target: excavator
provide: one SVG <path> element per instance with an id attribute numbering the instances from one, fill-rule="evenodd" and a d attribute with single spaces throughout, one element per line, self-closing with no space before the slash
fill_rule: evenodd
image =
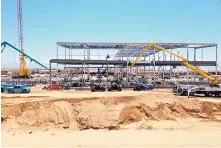
<path id="1" fill-rule="evenodd" d="M 194 72 L 201 74 L 201 75 L 207 79 L 208 79 L 209 83 L 211 86 L 215 86 L 219 83 L 220 83 L 218 79 L 218 77 L 214 76 L 212 76 L 206 71 L 190 64 L 186 59 L 186 58 L 183 57 L 177 54 L 170 51 L 159 46 L 154 44 L 152 44 L 148 45 L 146 48 L 145 47 L 142 51 L 136 59 L 136 60 L 131 62 L 130 68 L 132 68 L 145 53 L 150 49 L 156 49 L 160 51 L 164 51 L 180 59 L 181 59 L 182 64 Z"/>
<path id="2" fill-rule="evenodd" d="M 27 69 L 26 68 L 26 63 L 25 58 L 29 59 L 32 63 L 32 61 L 43 67 L 44 69 L 49 70 L 49 68 L 48 68 L 36 60 L 30 57 L 30 56 L 23 52 L 19 49 L 13 46 L 7 42 L 2 42 L 1 45 L 2 48 L 1 53 L 3 52 L 6 46 L 8 46 L 12 48 L 21 54 L 23 56 L 20 56 L 20 68 L 18 73 L 16 77 L 21 78 L 29 78 L 31 75 L 31 71 Z"/>

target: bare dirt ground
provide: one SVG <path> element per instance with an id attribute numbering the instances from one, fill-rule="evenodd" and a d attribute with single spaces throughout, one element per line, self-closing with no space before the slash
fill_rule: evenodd
<path id="1" fill-rule="evenodd" d="M 51 91 L 41 90 L 41 88 L 35 87 L 30 94 L 2 94 L 1 99 L 2 115 L 2 147 L 45 147 L 96 146 L 189 146 L 214 146 L 221 147 L 221 142 L 220 138 L 221 132 L 221 99 L 198 97 L 191 98 L 174 96 L 169 89 L 158 89 L 150 91 L 136 92 L 130 90 L 119 92 L 98 92 L 67 90 L 69 91 Z"/>

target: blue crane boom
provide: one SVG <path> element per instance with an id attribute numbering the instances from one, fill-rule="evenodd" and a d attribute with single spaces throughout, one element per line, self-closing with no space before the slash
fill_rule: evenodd
<path id="1" fill-rule="evenodd" d="M 2 42 L 1 45 L 1 47 L 3 47 L 1 51 L 1 54 L 3 52 L 6 46 L 8 46 L 12 48 L 18 52 L 22 55 L 24 56 L 32 62 L 33 61 L 47 70 L 49 70 L 49 68 L 45 66 L 36 60 L 32 58 L 28 55 L 19 49 L 15 47 L 7 42 Z"/>

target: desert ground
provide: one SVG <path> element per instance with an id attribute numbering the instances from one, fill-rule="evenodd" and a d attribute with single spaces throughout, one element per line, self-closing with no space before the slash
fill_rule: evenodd
<path id="1" fill-rule="evenodd" d="M 108 147 L 106 146 L 118 147 L 133 146 L 131 147 L 150 146 L 195 146 L 199 147 L 208 146 L 212 146 L 221 147 L 221 142 L 220 138 L 221 132 L 221 99 L 216 98 L 198 97 L 193 97 L 189 98 L 181 96 L 176 96 L 172 94 L 170 89 L 157 89 L 149 91 L 145 91 L 135 92 L 131 90 L 125 90 L 121 92 L 92 92 L 85 90 L 78 91 L 74 90 L 52 91 L 42 90 L 41 87 L 33 87 L 31 93 L 27 94 L 8 94 L 4 93 L 1 95 L 2 127 L 2 147 L 85 147 L 89 146 L 100 147 Z"/>

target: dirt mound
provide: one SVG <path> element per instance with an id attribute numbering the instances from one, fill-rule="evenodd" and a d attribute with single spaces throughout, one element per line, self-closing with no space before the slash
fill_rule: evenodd
<path id="1" fill-rule="evenodd" d="M 177 116 L 175 114 L 171 109 L 171 105 L 169 104 L 159 104 L 159 106 L 157 110 L 157 115 L 159 119 L 164 120 L 174 120 L 174 116 Z"/>
<path id="2" fill-rule="evenodd" d="M 216 119 L 221 117 L 221 103 L 213 103 L 196 101 L 188 99 L 185 100 L 180 98 L 175 99 L 173 98 L 153 98 L 150 94 L 149 96 L 133 97 L 112 97 L 97 99 L 94 98 L 90 100 L 63 100 L 35 102 L 30 102 L 13 105 L 2 105 L 2 124 L 17 123 L 16 127 L 20 126 L 29 128 L 34 127 L 61 128 L 68 128 L 74 130 L 97 129 L 124 129 L 128 128 L 143 129 L 150 129 L 152 128 L 150 124 L 151 120 L 176 120 L 182 118 L 193 118 Z M 9 127 L 8 125 L 3 127 Z"/>
<path id="3" fill-rule="evenodd" d="M 128 124 L 133 122 L 137 122 L 143 120 L 175 120 L 178 118 L 185 118 L 192 117 L 190 113 L 181 105 L 177 103 L 171 104 L 173 105 L 167 104 L 162 104 L 164 103 L 157 105 L 157 108 L 151 108 L 148 106 L 144 104 L 127 106 L 121 111 L 119 118 L 119 124 Z"/>
<path id="4" fill-rule="evenodd" d="M 171 104 L 175 103 L 176 100 L 174 98 L 167 94 L 159 95 L 153 94 L 155 95 L 151 94 L 147 96 L 147 95 L 140 96 L 138 97 L 134 100 L 130 102 L 128 102 L 128 104 L 133 105 L 137 105 L 144 104 L 148 106 L 148 107 L 155 108 L 160 104 L 167 104 L 165 103 Z"/>
<path id="5" fill-rule="evenodd" d="M 178 114 L 175 114 L 179 116 L 177 117 L 186 118 L 191 118 L 192 116 L 189 112 L 185 107 L 178 103 L 174 103 L 171 108 L 173 112 L 175 112 Z"/>
<path id="6" fill-rule="evenodd" d="M 221 111 L 220 106 L 221 104 L 216 104 L 209 102 L 203 102 L 203 104 L 202 104 L 200 113 L 198 115 L 203 118 L 211 119 L 215 119 L 215 114 L 216 112 L 220 112 Z"/>
<path id="7" fill-rule="evenodd" d="M 21 105 L 2 105 L 2 111 L 1 109 L 2 113 L 2 116 L 11 116 L 9 115 L 14 116 L 21 116 L 22 114 L 22 110 L 20 106 Z"/>
<path id="8" fill-rule="evenodd" d="M 74 116 L 72 105 L 68 102 L 62 101 L 58 101 L 51 104 L 48 104 L 40 105 L 38 109 L 33 109 L 33 107 L 31 106 L 27 108 L 26 109 L 18 119 L 18 123 L 21 124 L 31 126 L 50 126 L 67 128 L 71 128 L 75 129 L 77 128 L 77 124 L 75 119 Z"/>
<path id="9" fill-rule="evenodd" d="M 48 111 L 49 109 L 49 117 L 50 121 L 51 121 L 57 125 L 59 124 L 62 125 L 63 128 L 68 128 L 77 129 L 77 123 L 75 118 L 76 114 L 77 113 L 73 112 L 73 108 L 71 104 L 68 102 L 62 101 L 58 101 L 53 103 L 52 103 L 49 108 Z"/>
<path id="10" fill-rule="evenodd" d="M 140 108 L 142 107 L 136 106 L 127 106 L 121 111 L 119 119 L 119 124 L 129 124 L 129 123 L 141 121 L 144 118 L 146 118 L 145 112 L 142 112 L 144 111 Z"/>
<path id="11" fill-rule="evenodd" d="M 157 114 L 156 116 L 156 111 L 153 110 L 146 105 L 145 104 L 141 104 L 139 105 L 135 105 L 137 106 L 131 105 L 127 106 L 124 108 L 123 109 L 120 114 L 118 121 L 119 124 L 128 124 L 133 122 L 137 122 L 143 120 L 143 119 L 146 120 L 151 119 L 155 120 L 158 119 Z"/>
<path id="12" fill-rule="evenodd" d="M 180 104 L 181 105 L 187 109 L 185 110 L 187 110 L 192 113 L 199 113 L 201 109 L 202 103 L 201 101 L 193 99 L 180 98 L 176 98 L 176 102 Z"/>
<path id="13" fill-rule="evenodd" d="M 118 123 L 118 118 L 121 111 L 124 106 L 123 104 L 119 104 L 117 105 L 113 104 L 105 105 L 102 103 L 98 101 L 95 101 L 91 102 L 80 102 L 82 103 L 73 104 L 74 111 L 75 110 L 78 114 L 76 120 L 77 120 L 79 129 L 83 130 L 84 129 L 91 129 L 89 128 L 96 129 L 112 129 L 116 127 Z"/>

